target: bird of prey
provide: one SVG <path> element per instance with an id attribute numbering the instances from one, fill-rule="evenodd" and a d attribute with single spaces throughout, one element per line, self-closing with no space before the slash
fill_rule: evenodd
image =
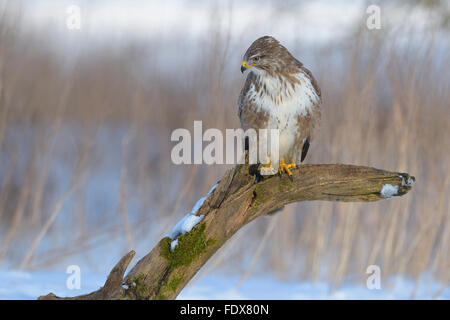
<path id="1" fill-rule="evenodd" d="M 287 173 L 292 181 L 292 173 L 290 169 L 300 164 L 305 158 L 313 137 L 313 131 L 320 117 L 321 91 L 311 72 L 299 61 L 277 40 L 270 36 L 264 36 L 253 42 L 244 55 L 241 67 L 241 72 L 250 71 L 238 99 L 238 115 L 240 119 L 241 125 L 244 130 L 251 129 L 279 129 L 279 158 L 278 170 L 275 170 L 269 161 L 259 169 L 262 175 Z"/>

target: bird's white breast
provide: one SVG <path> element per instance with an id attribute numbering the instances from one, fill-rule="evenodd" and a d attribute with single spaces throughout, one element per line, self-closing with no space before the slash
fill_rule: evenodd
<path id="1" fill-rule="evenodd" d="M 293 75 L 298 81 L 298 83 L 293 83 L 287 79 L 280 81 L 280 79 L 273 77 L 262 71 L 256 71 L 259 78 L 259 93 L 256 89 L 254 84 L 250 87 L 249 94 L 255 103 L 258 112 L 263 111 L 269 115 L 267 129 L 280 129 L 280 139 L 279 144 L 281 157 L 294 145 L 295 137 L 299 134 L 299 123 L 298 118 L 306 116 L 311 113 L 314 106 L 321 101 L 313 86 L 308 76 L 301 71 Z M 263 90 L 264 85 L 267 90 Z"/>

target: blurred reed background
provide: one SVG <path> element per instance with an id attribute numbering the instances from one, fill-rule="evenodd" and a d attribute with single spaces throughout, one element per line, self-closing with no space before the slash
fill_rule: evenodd
<path id="1" fill-rule="evenodd" d="M 141 257 L 204 195 L 229 167 L 224 165 L 173 165 L 170 158 L 170 133 L 177 128 L 193 129 L 193 120 L 202 120 L 204 128 L 238 128 L 237 98 L 244 79 L 239 70 L 242 55 L 253 40 L 271 30 L 249 24 L 240 35 L 233 31 L 232 13 L 240 8 L 231 2 L 204 3 L 208 15 L 199 35 L 157 34 L 141 37 L 123 35 L 106 39 L 89 36 L 87 26 L 77 34 L 61 25 L 50 24 L 32 28 L 27 23 L 28 2 L 2 1 L 0 16 L 0 267 L 34 270 L 64 270 L 67 265 L 76 264 L 94 272 L 107 272 L 127 249 L 134 248 Z M 308 155 L 307 163 L 350 163 L 409 173 L 416 177 L 417 182 L 412 192 L 401 198 L 370 204 L 312 202 L 287 206 L 281 214 L 260 219 L 241 230 L 215 255 L 200 273 L 229 273 L 242 275 L 239 285 L 250 275 L 269 274 L 288 280 L 325 280 L 337 287 L 345 281 L 366 282 L 366 268 L 372 264 L 380 265 L 384 279 L 392 275 L 400 275 L 417 280 L 430 273 L 445 288 L 450 280 L 449 140 L 450 72 L 448 18 L 418 31 L 402 25 L 384 25 L 381 30 L 368 30 L 365 25 L 366 13 L 362 5 L 359 19 L 351 32 L 340 38 L 331 37 L 322 46 L 295 34 L 304 24 L 300 18 L 292 29 L 270 34 L 281 40 L 313 73 L 321 86 L 324 100 L 320 132 Z M 267 2 L 253 3 L 264 7 L 270 14 L 270 24 L 275 26 L 289 15 L 289 6 Z M 437 1 L 430 1 L 420 8 L 436 21 L 435 10 Z M 404 11 L 416 9 L 416 2 L 397 10 Z"/>

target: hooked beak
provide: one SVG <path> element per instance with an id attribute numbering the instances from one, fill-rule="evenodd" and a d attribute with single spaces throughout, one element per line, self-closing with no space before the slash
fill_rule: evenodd
<path id="1" fill-rule="evenodd" d="M 243 60 L 241 67 L 241 73 L 242 73 L 249 68 L 253 66 L 254 66 L 254 64 L 250 64 L 250 65 L 246 63 L 248 62 L 244 61 Z"/>

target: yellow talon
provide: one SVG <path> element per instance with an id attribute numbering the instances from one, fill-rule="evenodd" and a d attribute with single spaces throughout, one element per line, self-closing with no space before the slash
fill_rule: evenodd
<path id="1" fill-rule="evenodd" d="M 279 173 L 281 177 L 284 171 L 285 172 L 288 174 L 288 175 L 291 181 L 293 181 L 293 175 L 290 169 L 296 167 L 296 164 L 294 163 L 286 164 L 284 160 L 285 159 L 281 159 L 281 160 L 279 163 Z"/>

